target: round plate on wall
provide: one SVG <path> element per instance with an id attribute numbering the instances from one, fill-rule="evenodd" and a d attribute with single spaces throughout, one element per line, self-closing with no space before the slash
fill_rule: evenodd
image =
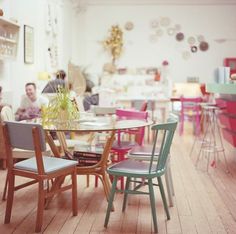
<path id="1" fill-rule="evenodd" d="M 180 31 L 181 29 L 181 25 L 179 24 L 177 24 L 173 27 L 175 27 L 176 31 Z"/>
<path id="2" fill-rule="evenodd" d="M 183 51 L 182 56 L 183 59 L 186 60 L 190 59 L 191 55 L 189 51 Z"/>
<path id="3" fill-rule="evenodd" d="M 127 23 L 126 21 L 125 28 L 125 29 L 129 31 L 133 29 L 134 27 L 134 26 L 133 22 L 129 21 Z"/>
<path id="4" fill-rule="evenodd" d="M 160 25 L 164 27 L 165 27 L 169 26 L 171 22 L 170 18 L 166 17 L 162 17 L 160 20 Z"/>
<path id="5" fill-rule="evenodd" d="M 163 34 L 164 33 L 162 29 L 158 29 L 157 31 L 156 29 L 156 35 L 159 37 L 161 37 Z"/>
<path id="6" fill-rule="evenodd" d="M 153 34 L 149 36 L 149 41 L 152 43 L 154 43 L 158 41 L 158 36 L 154 34 Z"/>
<path id="7" fill-rule="evenodd" d="M 179 41 L 183 41 L 184 39 L 184 34 L 181 32 L 180 32 L 176 34 L 176 40 Z"/>
<path id="8" fill-rule="evenodd" d="M 175 28 L 169 28 L 167 29 L 167 33 L 169 36 L 173 36 L 175 33 Z"/>
<path id="9" fill-rule="evenodd" d="M 159 27 L 159 23 L 157 19 L 155 19 L 151 21 L 150 24 L 151 28 L 158 28 Z"/>
<path id="10" fill-rule="evenodd" d="M 191 46 L 191 51 L 192 53 L 196 53 L 198 49 L 197 46 Z"/>
<path id="11" fill-rule="evenodd" d="M 196 43 L 196 39 L 195 38 L 191 36 L 191 38 L 190 36 L 187 40 L 190 45 L 194 45 Z"/>
<path id="12" fill-rule="evenodd" d="M 199 46 L 200 50 L 203 51 L 207 51 L 209 47 L 209 44 L 207 42 L 203 41 L 202 41 Z"/>
<path id="13" fill-rule="evenodd" d="M 206 41 L 205 40 L 205 39 L 203 35 L 198 35 L 197 38 L 198 42 Z"/>

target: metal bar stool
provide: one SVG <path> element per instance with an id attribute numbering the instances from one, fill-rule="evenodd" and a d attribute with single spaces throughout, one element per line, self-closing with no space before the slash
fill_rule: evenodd
<path id="1" fill-rule="evenodd" d="M 220 127 L 217 120 L 217 112 L 221 110 L 218 106 L 205 104 L 206 105 L 202 105 L 202 116 L 203 120 L 202 120 L 204 127 L 203 138 L 198 140 L 201 144 L 200 148 L 195 165 L 197 167 L 201 157 L 201 155 L 205 155 L 207 158 L 207 173 L 209 169 L 209 165 L 213 167 L 216 167 L 216 161 L 219 160 L 219 153 L 222 153 L 224 158 L 225 163 L 226 171 L 229 172 L 228 166 L 223 145 L 220 129 Z M 197 140 L 197 138 L 196 137 L 191 151 L 191 155 L 192 153 Z M 210 164 L 210 157 L 212 153 L 213 155 L 213 159 Z"/>

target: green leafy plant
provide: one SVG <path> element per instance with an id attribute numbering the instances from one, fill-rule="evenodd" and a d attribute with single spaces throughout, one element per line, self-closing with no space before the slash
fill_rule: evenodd
<path id="1" fill-rule="evenodd" d="M 68 88 L 58 87 L 56 94 L 56 96 L 52 99 L 50 101 L 47 107 L 43 107 L 42 110 L 42 124 L 45 125 L 51 124 L 57 122 L 65 122 L 72 121 L 78 119 L 79 119 L 79 110 L 75 100 L 71 100 L 70 95 L 70 91 Z"/>

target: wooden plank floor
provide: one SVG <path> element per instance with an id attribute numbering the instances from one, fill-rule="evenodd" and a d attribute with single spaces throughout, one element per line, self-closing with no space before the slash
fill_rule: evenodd
<path id="1" fill-rule="evenodd" d="M 226 143 L 225 144 L 227 158 L 230 170 L 230 173 L 226 173 L 223 161 L 217 162 L 217 168 L 210 167 L 208 174 L 206 171 L 206 159 L 201 159 L 197 170 L 193 163 L 196 160 L 197 150 L 193 153 L 192 159 L 188 156 L 193 142 L 193 137 L 190 132 L 186 132 L 185 136 L 179 137 L 177 131 L 173 144 L 171 156 L 171 164 L 175 189 L 174 206 L 170 208 L 171 220 L 167 221 L 162 204 L 159 191 L 156 189 L 156 205 L 157 209 L 159 233 L 177 234 L 182 233 L 190 234 L 191 233 L 236 233 L 236 150 Z M 129 203 L 125 213 L 121 213 L 122 199 L 122 194 L 117 194 L 115 201 L 115 212 L 111 213 L 109 224 L 107 230 L 103 226 L 107 204 L 105 199 L 101 185 L 97 188 L 93 187 L 94 182 L 91 176 L 91 183 L 88 189 L 85 185 L 86 181 L 84 176 L 78 176 L 78 217 L 72 217 L 71 212 L 71 196 L 69 191 L 65 192 L 54 198 L 49 208 L 44 212 L 43 229 L 43 233 L 93 233 L 151 233 L 153 230 L 148 196 L 133 196 L 129 198 Z M 35 185 L 26 189 L 18 191 L 15 194 L 11 223 L 8 226 L 3 224 L 5 208 L 6 202 L 0 201 L 0 233 L 33 233 L 35 224 L 36 211 L 37 188 Z M 0 197 L 2 194 L 6 171 L 0 170 Z"/>

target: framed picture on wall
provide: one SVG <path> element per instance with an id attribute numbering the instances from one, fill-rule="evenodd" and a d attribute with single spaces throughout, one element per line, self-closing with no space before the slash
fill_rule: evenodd
<path id="1" fill-rule="evenodd" d="M 34 31 L 33 27 L 27 26 L 28 25 L 24 25 L 24 62 L 27 64 L 33 64 L 34 62 Z"/>

